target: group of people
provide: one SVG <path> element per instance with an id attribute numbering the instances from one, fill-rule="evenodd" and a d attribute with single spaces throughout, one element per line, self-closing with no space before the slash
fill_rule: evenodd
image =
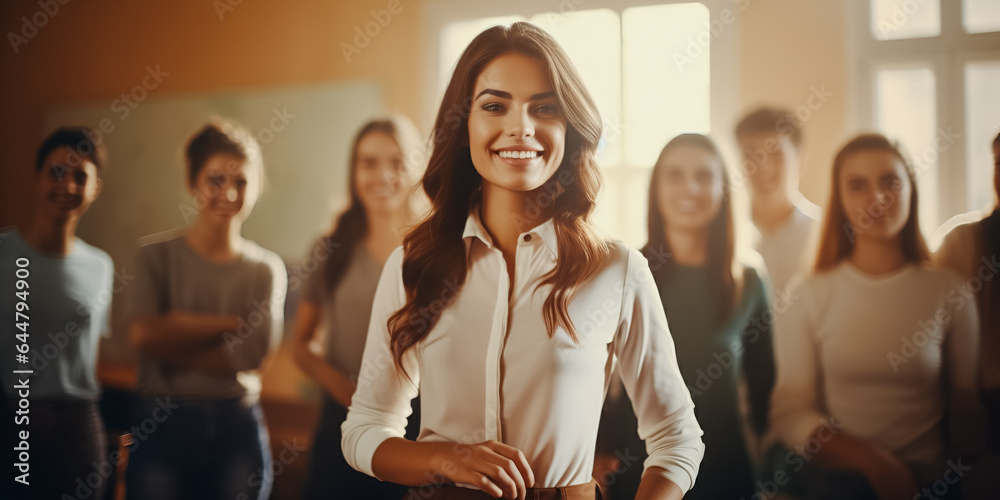
<path id="1" fill-rule="evenodd" d="M 603 128 L 597 107 L 565 52 L 548 34 L 527 22 L 489 28 L 471 41 L 454 70 L 435 121 L 427 165 L 415 164 L 421 142 L 412 124 L 399 117 L 370 121 L 353 138 L 348 173 L 349 204 L 305 257 L 315 263 L 302 285 L 290 331 L 295 362 L 323 391 L 322 415 L 311 448 L 305 498 L 640 498 L 644 499 L 861 498 L 969 498 L 996 493 L 996 480 L 967 481 L 975 469 L 993 471 L 1000 448 L 1000 290 L 992 283 L 1000 244 L 999 212 L 955 228 L 933 256 L 920 233 L 915 172 L 899 146 L 877 133 L 852 137 L 833 158 L 830 198 L 824 211 L 806 201 L 797 188 L 802 130 L 786 110 L 762 107 L 743 116 L 733 134 L 744 156 L 738 175 L 749 184 L 755 249 L 741 248 L 735 235 L 733 191 L 739 189 L 712 138 L 686 133 L 668 140 L 651 171 L 647 243 L 639 250 L 604 236 L 591 220 L 602 182 L 596 152 Z M 264 176 L 260 147 L 245 128 L 217 119 L 196 132 L 186 146 L 186 181 L 199 215 L 189 226 L 142 239 L 124 302 L 129 338 L 138 351 L 138 396 L 132 418 L 143 435 L 135 440 L 126 471 L 129 499 L 268 498 L 273 480 L 267 429 L 259 403 L 261 375 L 282 338 L 288 277 L 281 257 L 241 236 L 241 228 L 261 193 Z M 33 369 L 30 379 L 31 482 L 38 499 L 71 494 L 108 458 L 95 374 L 98 339 L 106 330 L 113 266 L 109 255 L 75 236 L 78 221 L 99 194 L 106 153 L 89 129 L 66 127 L 48 136 L 37 153 L 35 218 L 0 238 L 0 273 L 14 277 L 22 257 L 30 261 L 30 357 L 19 362 L 16 324 L 0 324 L 0 347 L 9 427 L 22 398 L 10 373 Z M 0 309 L 13 318 L 18 296 L 0 293 Z M 1000 170 L 1000 134 L 991 147 Z M 91 498 L 100 498 L 107 485 L 98 480 Z"/>

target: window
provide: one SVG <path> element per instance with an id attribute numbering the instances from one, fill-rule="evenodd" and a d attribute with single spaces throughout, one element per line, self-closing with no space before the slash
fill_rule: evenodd
<path id="1" fill-rule="evenodd" d="M 995 0 L 963 0 L 962 15 L 964 30 L 971 33 L 979 33 L 1000 31 L 1000 3 Z"/>
<path id="2" fill-rule="evenodd" d="M 873 36 L 878 40 L 900 39 L 938 36 L 941 31 L 940 0 L 871 0 L 871 28 Z"/>
<path id="3" fill-rule="evenodd" d="M 904 152 L 909 154 L 917 181 L 917 189 L 920 194 L 920 221 L 935 220 L 934 208 L 938 205 L 937 194 L 934 188 L 937 178 L 937 155 L 934 148 L 936 133 L 935 79 L 933 71 L 926 67 L 903 69 L 884 69 L 877 72 L 876 91 L 877 112 L 876 122 L 878 130 L 892 131 L 893 138 L 899 141 L 907 148 Z"/>
<path id="4" fill-rule="evenodd" d="M 995 0 L 868 0 L 868 9 L 858 9 L 857 23 L 870 34 L 857 44 L 855 56 L 862 62 L 858 76 L 860 128 L 873 127 L 902 143 L 916 170 L 921 203 L 921 228 L 934 249 L 942 236 L 937 229 L 950 218 L 961 213 L 983 208 L 993 202 L 991 141 L 1000 130 L 1000 97 L 996 91 L 1000 72 L 1000 3 Z"/>
<path id="5" fill-rule="evenodd" d="M 556 38 L 569 55 L 599 107 L 605 128 L 598 151 L 598 160 L 604 171 L 605 183 L 595 220 L 607 233 L 637 247 L 645 243 L 648 184 L 652 166 L 666 142 L 681 132 L 709 133 L 731 121 L 735 90 L 729 83 L 710 86 L 710 77 L 717 82 L 739 81 L 726 74 L 738 49 L 736 36 L 721 36 L 740 14 L 738 4 L 730 1 L 680 2 L 652 4 L 647 1 L 567 1 L 556 4 L 506 2 L 500 6 L 473 6 L 443 1 L 431 5 L 428 12 L 441 35 L 429 41 L 436 48 L 437 62 L 429 88 L 434 89 L 433 106 L 440 105 L 440 98 L 462 51 L 477 34 L 490 26 L 524 20 L 540 26 Z M 719 137 L 727 137 L 730 130 L 715 130 Z M 427 116 L 434 116 L 436 109 L 427 108 Z M 730 61 L 728 67 L 718 63 L 719 59 Z"/>

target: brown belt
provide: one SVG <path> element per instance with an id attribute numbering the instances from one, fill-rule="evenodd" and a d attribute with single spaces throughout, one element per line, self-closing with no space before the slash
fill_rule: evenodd
<path id="1" fill-rule="evenodd" d="M 526 500 L 602 500 L 596 481 L 592 480 L 587 483 L 564 487 L 542 488 L 527 488 Z M 462 487 L 442 485 L 443 486 L 435 486 L 433 492 L 428 496 L 421 495 L 421 498 L 432 500 L 482 500 L 494 498 L 482 491 Z M 407 500 L 411 497 L 407 495 L 403 500 Z"/>

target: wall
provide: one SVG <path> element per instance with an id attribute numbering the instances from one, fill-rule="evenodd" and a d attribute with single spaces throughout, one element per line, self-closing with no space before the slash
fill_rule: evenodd
<path id="1" fill-rule="evenodd" d="M 823 205 L 828 195 L 829 171 L 834 153 L 848 137 L 851 96 L 848 48 L 848 13 L 847 2 L 818 0 L 752 0 L 744 14 L 742 49 L 742 88 L 744 108 L 761 104 L 774 104 L 797 110 L 804 128 L 803 153 L 800 183 L 802 192 L 815 203 Z M 830 94 L 823 100 L 811 95 Z"/>
<path id="2" fill-rule="evenodd" d="M 370 10 L 386 10 L 388 0 L 343 1 L 301 0 L 282 2 L 242 2 L 232 8 L 222 1 L 132 2 L 128 1 L 82 2 L 71 0 L 52 16 L 37 15 L 45 24 L 15 53 L 9 44 L 0 47 L 0 66 L 3 70 L 0 98 L 4 112 L 0 117 L 2 180 L 0 184 L 0 226 L 23 221 L 29 214 L 31 201 L 23 187 L 30 177 L 35 151 L 43 133 L 43 111 L 52 103 L 85 100 L 107 100 L 109 109 L 115 99 L 141 85 L 148 64 L 170 74 L 148 95 L 165 96 L 178 93 L 235 89 L 252 89 L 358 79 L 380 81 L 386 106 L 415 118 L 420 109 L 416 100 L 420 62 L 411 55 L 419 48 L 419 1 L 400 0 L 398 11 L 360 53 L 346 61 L 339 44 L 352 42 L 357 28 L 372 20 Z M 41 11 L 37 1 L 14 0 L 0 3 L 0 29 L 4 34 L 22 31 L 22 16 L 31 17 Z"/>

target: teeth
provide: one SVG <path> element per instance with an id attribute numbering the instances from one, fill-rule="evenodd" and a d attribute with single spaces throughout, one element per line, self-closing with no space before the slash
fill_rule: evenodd
<path id="1" fill-rule="evenodd" d="M 537 151 L 499 151 L 498 154 L 501 158 L 526 159 L 532 159 L 537 157 L 538 153 Z"/>

